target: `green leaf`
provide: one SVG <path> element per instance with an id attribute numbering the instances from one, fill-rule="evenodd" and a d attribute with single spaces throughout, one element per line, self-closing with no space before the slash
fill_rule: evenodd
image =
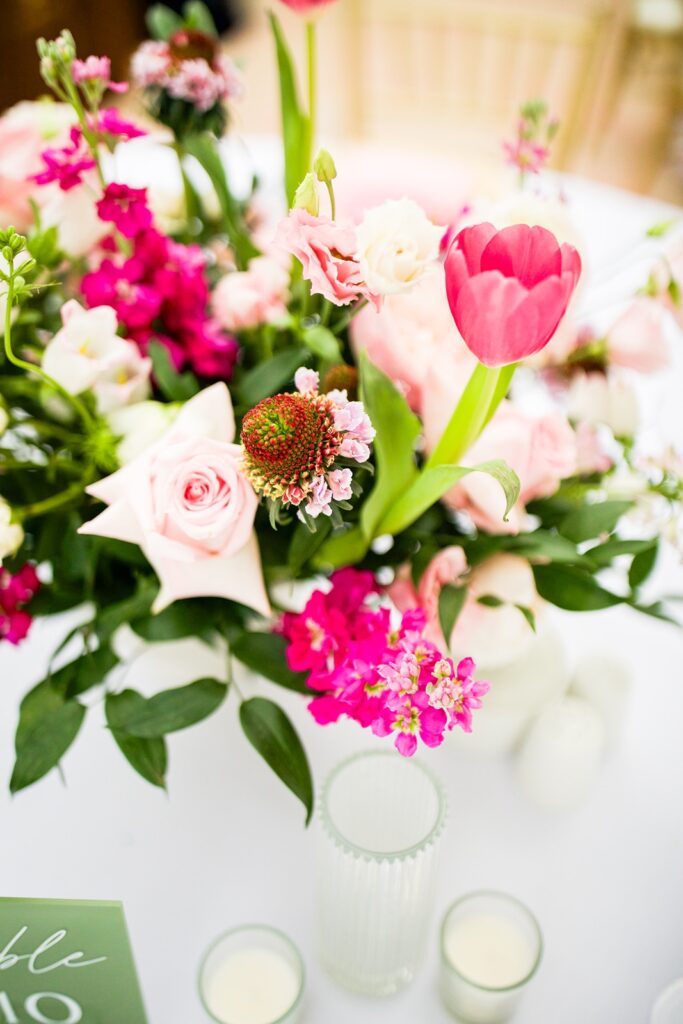
<path id="1" fill-rule="evenodd" d="M 587 550 L 584 554 L 591 564 L 599 568 L 610 565 L 616 557 L 627 555 L 636 555 L 649 550 L 653 547 L 652 539 L 644 540 L 622 540 L 618 538 L 613 538 Z"/>
<path id="2" fill-rule="evenodd" d="M 217 32 L 214 20 L 207 6 L 200 0 L 190 0 L 185 5 L 183 9 L 183 17 L 186 27 L 202 32 L 213 37 L 217 37 Z"/>
<path id="3" fill-rule="evenodd" d="M 27 694 L 22 702 L 15 740 L 16 759 L 10 783 L 10 792 L 15 793 L 31 785 L 43 777 L 58 764 L 77 736 L 85 716 L 86 709 L 75 700 L 67 700 L 45 680 Z"/>
<path id="4" fill-rule="evenodd" d="M 239 205 L 230 191 L 225 167 L 213 136 L 208 133 L 187 135 L 183 142 L 186 152 L 194 157 L 209 177 L 217 196 L 224 222 L 224 226 L 235 254 L 238 269 L 245 269 L 251 258 L 258 255 L 258 251 L 254 245 L 245 226 Z"/>
<path id="5" fill-rule="evenodd" d="M 166 40 L 175 32 L 179 30 L 183 27 L 183 19 L 176 13 L 163 4 L 157 3 L 150 7 L 145 16 L 146 25 L 151 36 L 156 39 L 161 40 Z"/>
<path id="6" fill-rule="evenodd" d="M 490 594 L 488 595 L 482 595 L 477 598 L 477 603 L 485 607 L 492 608 L 497 608 L 501 607 L 506 603 L 496 595 Z"/>
<path id="7" fill-rule="evenodd" d="M 659 238 L 664 236 L 679 223 L 679 218 L 675 217 L 655 224 L 648 229 L 646 233 L 647 237 Z"/>
<path id="8" fill-rule="evenodd" d="M 240 379 L 237 389 L 241 403 L 250 407 L 256 404 L 264 398 L 277 393 L 286 385 L 292 381 L 296 370 L 303 365 L 308 357 L 308 350 L 303 347 L 295 347 L 281 352 L 245 373 Z"/>
<path id="9" fill-rule="evenodd" d="M 634 591 L 640 587 L 650 575 L 656 563 L 658 552 L 658 543 L 656 540 L 650 547 L 643 550 L 635 555 L 631 564 L 628 577 L 630 588 Z"/>
<path id="10" fill-rule="evenodd" d="M 125 758 L 136 771 L 147 781 L 154 785 L 165 789 L 166 783 L 165 777 L 167 768 L 167 750 L 165 741 L 162 737 L 146 738 L 132 737 L 116 729 L 114 722 L 131 714 L 144 703 L 144 698 L 130 689 L 118 694 L 108 694 L 105 705 L 107 722 L 114 739 Z"/>
<path id="11" fill-rule="evenodd" d="M 534 633 L 536 632 L 536 617 L 532 609 L 527 606 L 516 604 L 513 606 L 518 609 L 525 619 Z"/>
<path id="12" fill-rule="evenodd" d="M 101 641 L 109 639 L 120 626 L 133 620 L 149 616 L 151 607 L 159 589 L 157 581 L 150 578 L 142 581 L 137 591 L 130 597 L 103 607 L 98 613 L 95 623 L 95 629 Z"/>
<path id="13" fill-rule="evenodd" d="M 118 663 L 118 659 L 106 642 L 94 651 L 88 651 L 50 674 L 44 681 L 60 699 L 65 700 L 75 697 L 104 682 L 107 676 Z"/>
<path id="14" fill-rule="evenodd" d="M 214 623 L 203 600 L 190 599 L 175 602 L 159 613 L 151 615 L 131 621 L 131 626 L 138 635 L 150 642 L 160 642 L 181 639 L 192 636 L 207 636 L 211 631 Z"/>
<path id="15" fill-rule="evenodd" d="M 537 591 L 541 597 L 560 608 L 572 611 L 596 611 L 623 603 L 623 598 L 605 589 L 588 573 L 577 567 L 556 564 L 546 565 L 532 565 Z"/>
<path id="16" fill-rule="evenodd" d="M 332 525 L 329 519 L 323 517 L 324 521 L 319 524 L 316 530 L 313 534 L 304 523 L 299 523 L 294 530 L 288 551 L 287 562 L 293 577 L 297 577 L 306 563 L 311 560 L 327 538 L 331 530 Z"/>
<path id="17" fill-rule="evenodd" d="M 320 359 L 331 364 L 336 364 L 344 362 L 338 338 L 332 331 L 322 325 L 317 325 L 306 329 L 302 333 L 302 339 L 309 350 Z"/>
<path id="18" fill-rule="evenodd" d="M 415 445 L 421 429 L 419 420 L 410 409 L 405 399 L 388 376 L 372 363 L 364 351 L 360 358 L 361 397 L 376 433 L 374 444 L 374 454 L 376 469 L 375 486 L 363 504 L 361 512 L 361 526 L 368 544 L 376 534 L 377 526 L 387 511 L 417 476 L 414 452 Z"/>
<path id="19" fill-rule="evenodd" d="M 664 604 L 660 600 L 649 605 L 643 605 L 629 598 L 626 603 L 630 605 L 633 609 L 641 613 L 678 627 L 683 629 L 683 624 L 670 613 Z"/>
<path id="20" fill-rule="evenodd" d="M 520 488 L 520 482 L 515 472 L 502 460 L 492 460 L 472 467 L 441 465 L 425 468 L 410 487 L 403 492 L 397 499 L 377 529 L 378 534 L 386 533 L 395 534 L 406 528 L 456 484 L 459 480 L 473 472 L 483 472 L 493 477 L 502 487 L 506 501 L 503 518 L 506 522 L 508 514 L 518 499 Z"/>
<path id="21" fill-rule="evenodd" d="M 512 551 L 529 559 L 538 558 L 559 562 L 579 563 L 583 561 L 583 556 L 578 553 L 574 544 L 566 538 L 558 534 L 540 529 L 530 533 L 525 533 L 504 538 L 504 550 Z"/>
<path id="22" fill-rule="evenodd" d="M 455 625 L 464 605 L 467 595 L 467 587 L 447 584 L 440 590 L 438 605 L 439 622 L 445 640 L 448 645 Z"/>
<path id="23" fill-rule="evenodd" d="M 285 187 L 288 206 L 292 207 L 296 190 L 309 169 L 311 161 L 309 123 L 299 101 L 294 62 L 277 17 L 271 12 L 269 17 L 276 48 L 279 77 L 283 142 L 284 146 Z"/>
<path id="24" fill-rule="evenodd" d="M 354 528 L 332 535 L 312 558 L 312 565 L 317 569 L 327 570 L 356 563 L 362 559 L 368 550 L 368 540 L 359 526 Z"/>
<path id="25" fill-rule="evenodd" d="M 271 681 L 290 690 L 310 695 L 311 691 L 306 684 L 307 673 L 294 672 L 288 668 L 286 656 L 287 643 L 284 637 L 276 633 L 245 632 L 232 641 L 231 652 L 234 657 L 248 668 Z"/>
<path id="26" fill-rule="evenodd" d="M 142 701 L 122 701 L 112 705 L 111 726 L 118 732 L 142 738 L 153 738 L 184 729 L 196 724 L 213 714 L 225 699 L 228 689 L 225 684 L 211 678 L 204 678 L 183 686 L 161 692 L 149 699 L 141 698 Z"/>
<path id="27" fill-rule="evenodd" d="M 602 502 L 581 506 L 569 513 L 561 522 L 558 527 L 561 534 L 575 543 L 580 543 L 613 531 L 622 515 L 632 507 L 632 502 L 620 500 L 609 500 Z"/>
<path id="28" fill-rule="evenodd" d="M 306 754 L 299 738 L 289 719 L 278 705 L 262 697 L 256 697 L 240 703 L 240 721 L 245 735 L 275 773 L 302 802 L 306 809 L 306 825 L 311 821 L 314 803 L 312 778 Z"/>
<path id="29" fill-rule="evenodd" d="M 148 347 L 148 352 L 152 361 L 154 378 L 159 389 L 167 400 L 174 402 L 183 402 L 194 396 L 200 389 L 197 379 L 189 372 L 179 374 L 173 365 L 168 349 L 158 341 L 151 341 Z"/>

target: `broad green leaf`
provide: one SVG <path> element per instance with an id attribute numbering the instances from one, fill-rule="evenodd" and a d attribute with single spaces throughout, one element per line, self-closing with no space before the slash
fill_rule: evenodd
<path id="1" fill-rule="evenodd" d="M 238 269 L 245 269 L 251 258 L 258 255 L 258 251 L 254 245 L 245 226 L 240 207 L 230 191 L 225 167 L 214 137 L 208 133 L 188 135 L 183 142 L 186 152 L 197 160 L 208 176 L 216 193 L 223 218 L 225 230 L 235 253 Z"/>
<path id="2" fill-rule="evenodd" d="M 323 517 L 324 521 L 318 525 L 316 530 L 313 534 L 304 523 L 299 523 L 295 529 L 289 546 L 287 559 L 289 568 L 293 576 L 297 577 L 305 564 L 312 559 L 329 535 L 331 528 L 331 523 L 329 519 Z"/>
<path id="3" fill-rule="evenodd" d="M 181 16 L 173 11 L 162 3 L 158 3 L 151 6 L 148 10 L 145 16 L 146 25 L 151 36 L 156 39 L 161 40 L 166 40 L 175 32 L 179 30 L 183 27 L 183 20 Z"/>
<path id="4" fill-rule="evenodd" d="M 161 788 L 166 788 L 167 750 L 165 741 L 162 737 L 146 738 L 132 737 L 116 729 L 112 723 L 139 708 L 145 699 L 130 689 L 118 694 L 108 694 L 105 705 L 107 722 L 113 737 L 123 755 L 134 769 L 148 782 Z"/>
<path id="5" fill-rule="evenodd" d="M 537 591 L 541 597 L 560 608 L 572 611 L 592 611 L 604 609 L 624 602 L 623 598 L 605 589 L 589 574 L 580 568 L 566 565 L 532 565 Z"/>
<path id="6" fill-rule="evenodd" d="M 503 518 L 505 520 L 518 498 L 520 489 L 520 482 L 515 472 L 502 460 L 494 460 L 471 467 L 441 465 L 430 468 L 425 467 L 411 486 L 400 495 L 376 530 L 377 535 L 385 533 L 396 534 L 405 529 L 455 485 L 461 479 L 472 472 L 483 472 L 493 477 L 502 487 L 506 500 Z"/>
<path id="7" fill-rule="evenodd" d="M 534 633 L 536 632 L 536 617 L 532 609 L 527 606 L 516 604 L 514 606 L 523 616 Z"/>
<path id="8" fill-rule="evenodd" d="M 650 575 L 656 563 L 658 552 L 658 543 L 656 540 L 650 547 L 643 550 L 635 555 L 631 564 L 628 577 L 630 587 L 634 591 L 638 589 Z"/>
<path id="9" fill-rule="evenodd" d="M 360 527 L 355 527 L 342 533 L 332 534 L 312 558 L 312 565 L 317 569 L 327 570 L 356 563 L 362 559 L 368 550 L 368 540 Z"/>
<path id="10" fill-rule="evenodd" d="M 200 0 L 188 0 L 183 9 L 183 15 L 186 26 L 192 29 L 197 30 L 211 36 L 216 37 L 217 33 L 215 23 L 211 14 L 207 6 Z"/>
<path id="11" fill-rule="evenodd" d="M 183 402 L 194 396 L 200 389 L 196 377 L 190 372 L 179 374 L 173 365 L 168 349 L 158 341 L 151 341 L 147 349 L 152 362 L 154 379 L 160 391 L 170 402 Z"/>
<path id="12" fill-rule="evenodd" d="M 240 706 L 240 721 L 245 735 L 271 768 L 291 791 L 301 800 L 306 809 L 306 825 L 310 822 L 314 805 L 313 782 L 306 754 L 299 738 L 289 719 L 278 705 L 262 697 L 256 697 L 243 702 Z"/>
<path id="13" fill-rule="evenodd" d="M 377 534 L 377 526 L 390 508 L 417 477 L 414 448 L 421 429 L 419 421 L 410 409 L 405 399 L 387 375 L 377 368 L 363 351 L 360 358 L 360 377 L 362 402 L 376 432 L 373 446 L 376 471 L 375 486 L 361 508 L 361 526 L 368 544 Z"/>
<path id="14" fill-rule="evenodd" d="M 343 363 L 343 358 L 338 338 L 334 333 L 323 325 L 320 324 L 306 329 L 302 332 L 301 337 L 308 349 L 321 360 L 331 364 Z"/>
<path id="15" fill-rule="evenodd" d="M 138 590 L 128 598 L 106 606 L 99 610 L 95 623 L 95 629 L 101 641 L 109 639 L 118 628 L 122 625 L 136 619 L 149 616 L 152 604 L 158 592 L 159 588 L 157 581 L 149 578 L 141 582 Z"/>
<path id="16" fill-rule="evenodd" d="M 588 549 L 584 553 L 585 557 L 593 565 L 600 568 L 610 565 L 616 557 L 627 555 L 636 555 L 649 550 L 653 547 L 653 540 L 622 540 L 618 538 L 613 538 L 605 542 Z"/>
<path id="17" fill-rule="evenodd" d="M 283 142 L 284 146 L 285 188 L 288 206 L 292 206 L 296 190 L 309 169 L 311 161 L 309 123 L 299 101 L 294 62 L 277 17 L 271 12 L 269 17 L 276 48 L 279 77 Z"/>
<path id="18" fill-rule="evenodd" d="M 302 346 L 291 349 L 287 349 L 247 371 L 240 379 L 237 388 L 241 404 L 251 407 L 256 404 L 264 398 L 277 393 L 292 381 L 296 370 L 305 363 L 309 355 L 308 350 Z"/>
<path id="19" fill-rule="evenodd" d="M 211 615 L 207 613 L 207 606 L 202 599 L 189 599 L 175 602 L 159 613 L 130 621 L 131 627 L 142 638 L 151 642 L 158 642 L 175 640 L 193 636 L 206 636 L 212 631 L 213 623 Z"/>
<path id="20" fill-rule="evenodd" d="M 501 608 L 506 603 L 499 597 L 492 594 L 486 594 L 478 597 L 476 602 L 485 607 L 492 608 Z"/>
<path id="21" fill-rule="evenodd" d="M 27 694 L 22 702 L 15 740 L 16 759 L 10 783 L 10 792 L 15 793 L 31 785 L 43 777 L 58 764 L 77 736 L 86 713 L 85 708 L 75 700 L 67 700 L 45 680 Z"/>
<path id="22" fill-rule="evenodd" d="M 180 687 L 164 691 L 148 699 L 141 698 L 142 702 L 126 700 L 112 703 L 109 716 L 110 726 L 118 732 L 142 738 L 151 738 L 164 735 L 187 728 L 209 717 L 224 701 L 228 689 L 225 684 L 211 678 L 204 678 Z"/>
<path id="23" fill-rule="evenodd" d="M 467 595 L 467 587 L 447 584 L 440 590 L 438 605 L 439 622 L 445 640 L 448 645 L 455 625 L 464 605 Z"/>
<path id="24" fill-rule="evenodd" d="M 277 633 L 245 632 L 236 638 L 231 645 L 231 652 L 234 657 L 252 671 L 285 688 L 310 695 L 311 691 L 306 684 L 306 673 L 297 673 L 289 669 L 286 657 L 286 639 Z"/>
<path id="25" fill-rule="evenodd" d="M 577 551 L 575 544 L 563 536 L 542 529 L 529 533 L 523 533 L 515 536 L 505 537 L 503 547 L 508 551 L 512 551 L 529 559 L 539 558 L 559 562 L 579 563 L 584 559 Z"/>
<path id="26" fill-rule="evenodd" d="M 478 362 L 437 445 L 427 463 L 428 468 L 457 462 L 469 449 L 493 416 L 500 402 L 507 392 L 517 364 L 495 368 L 489 368 Z"/>
<path id="27" fill-rule="evenodd" d="M 631 599 L 625 602 L 639 612 L 667 623 L 683 629 L 683 624 L 670 613 L 662 601 L 658 601 L 648 605 L 641 604 Z"/>
<path id="28" fill-rule="evenodd" d="M 632 507 L 632 501 L 610 500 L 593 504 L 583 505 L 570 512 L 561 522 L 558 527 L 560 533 L 567 538 L 575 543 L 580 543 L 613 531 L 622 515 Z"/>

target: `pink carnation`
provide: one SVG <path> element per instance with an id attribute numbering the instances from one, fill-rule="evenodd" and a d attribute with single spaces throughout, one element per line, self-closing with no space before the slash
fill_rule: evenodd
<path id="1" fill-rule="evenodd" d="M 343 227 L 325 217 L 316 217 L 302 209 L 292 209 L 287 218 L 279 223 L 275 241 L 302 263 L 304 279 L 310 281 L 312 294 L 320 294 L 336 305 L 346 305 L 363 297 L 371 298 L 362 276 L 359 263 L 356 258 L 357 242 L 355 230 L 350 227 Z"/>

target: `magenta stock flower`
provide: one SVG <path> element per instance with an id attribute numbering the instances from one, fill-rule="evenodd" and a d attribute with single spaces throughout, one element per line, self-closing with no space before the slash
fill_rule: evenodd
<path id="1" fill-rule="evenodd" d="M 406 757 L 414 754 L 420 741 L 431 748 L 440 745 L 446 732 L 456 726 L 470 732 L 473 711 L 480 707 L 482 698 L 489 688 L 488 683 L 473 680 L 474 664 L 471 658 L 464 658 L 457 666 L 424 636 L 427 617 L 419 610 L 405 611 L 397 628 L 393 628 L 389 609 L 378 602 L 378 591 L 372 574 L 348 568 L 333 574 L 329 592 L 315 591 L 300 614 L 286 613 L 279 628 L 287 641 L 287 659 L 291 670 L 308 672 L 308 685 L 319 693 L 308 707 L 318 724 L 329 724 L 346 715 L 381 738 L 393 734 L 398 751 Z"/>
<path id="2" fill-rule="evenodd" d="M 32 599 L 40 588 L 40 584 L 34 566 L 27 562 L 15 575 L 10 574 L 7 569 L 0 566 L 0 640 L 6 640 L 14 645 L 22 641 L 28 633 L 32 622 L 32 617 L 25 607 Z"/>
<path id="3" fill-rule="evenodd" d="M 124 184 L 110 183 L 106 188 L 102 197 L 96 204 L 98 215 L 102 221 L 112 222 L 120 233 L 127 238 L 133 238 L 151 225 L 153 215 L 147 205 L 146 188 L 135 189 Z"/>
<path id="4" fill-rule="evenodd" d="M 90 119 L 92 128 L 99 134 L 115 141 L 121 140 L 126 141 L 145 136 L 147 132 L 133 123 L 122 118 L 116 108 L 109 107 L 101 110 L 96 119 Z"/>
<path id="5" fill-rule="evenodd" d="M 56 181 L 62 191 L 68 191 L 81 183 L 84 173 L 94 168 L 96 163 L 83 139 L 82 131 L 79 127 L 75 126 L 70 129 L 70 140 L 68 144 L 62 147 L 49 147 L 42 152 L 41 157 L 45 166 L 43 170 L 31 178 L 41 185 L 51 184 Z"/>
<path id="6" fill-rule="evenodd" d="M 560 245 L 553 234 L 542 227 L 520 224 L 498 230 L 491 224 L 483 223 L 462 230 L 451 245 L 445 263 L 447 296 L 455 323 L 470 350 L 486 366 L 497 367 L 519 361 L 541 350 L 554 334 L 566 310 L 581 273 L 581 262 L 578 252 L 569 243 Z"/>

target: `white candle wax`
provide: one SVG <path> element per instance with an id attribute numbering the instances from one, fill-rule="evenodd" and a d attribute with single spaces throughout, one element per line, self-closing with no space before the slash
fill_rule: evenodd
<path id="1" fill-rule="evenodd" d="M 446 1006 L 457 1019 L 468 1024 L 500 1024 L 509 1020 L 516 1010 L 525 986 L 534 974 L 540 958 L 541 939 L 538 927 L 532 916 L 520 903 L 504 894 L 492 893 L 478 893 L 465 898 L 454 905 L 446 916 L 442 932 L 441 993 Z"/>
<path id="2" fill-rule="evenodd" d="M 286 935 L 276 929 L 258 925 L 246 925 L 228 932 L 218 939 L 206 954 L 200 970 L 200 993 L 206 1010 L 213 1020 L 223 1024 L 293 1024 L 299 1019 L 300 998 L 303 990 L 304 967 L 298 952 Z"/>

